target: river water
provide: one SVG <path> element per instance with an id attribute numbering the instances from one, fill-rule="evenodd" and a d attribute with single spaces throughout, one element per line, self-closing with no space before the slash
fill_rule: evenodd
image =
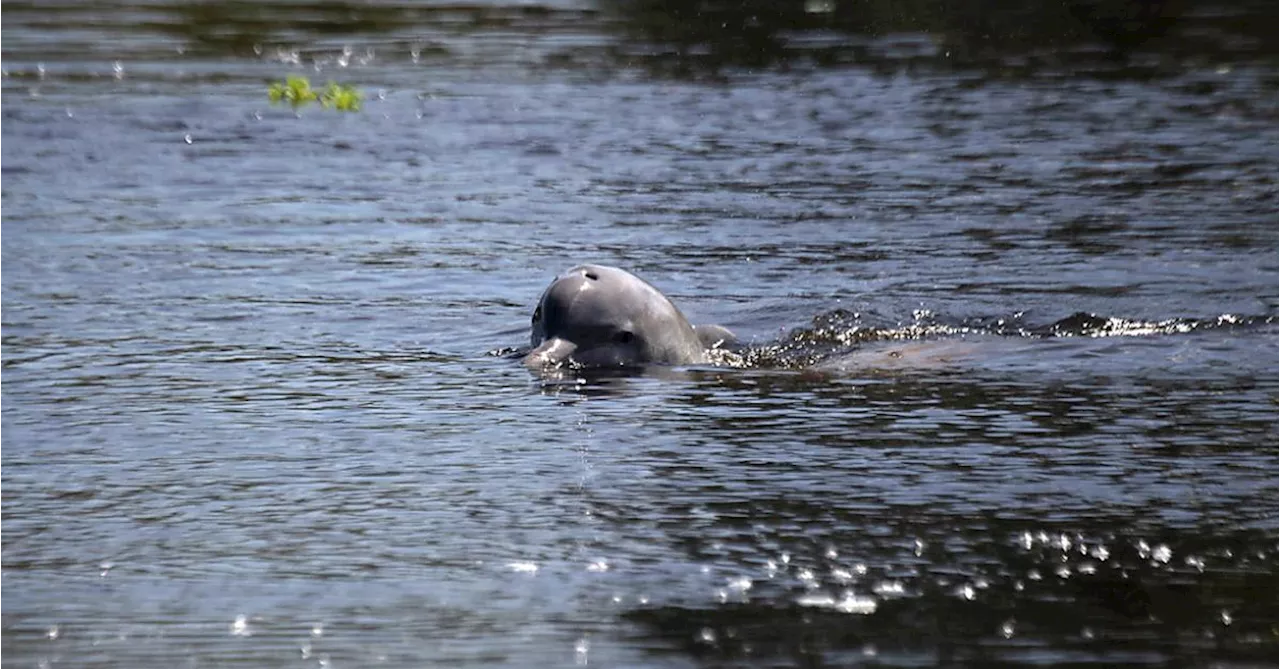
<path id="1" fill-rule="evenodd" d="M 14 667 L 1088 666 L 1271 666 L 1277 661 L 1277 50 L 1247 30 L 1273 10 L 1194 4 L 1147 41 L 1093 39 L 983 41 L 965 16 L 954 29 L 854 31 L 837 3 L 804 3 L 804 16 L 663 15 L 645 2 L 590 6 L 243 3 L 5 4 L 3 18 L 3 655 Z M 663 289 L 695 322 L 727 325 L 748 345 L 738 364 L 585 378 L 539 379 L 516 362 L 538 294 L 556 273 L 585 260 L 626 267 Z M 355 85 L 366 97 L 359 113 L 269 105 L 266 86 L 292 73 Z"/>

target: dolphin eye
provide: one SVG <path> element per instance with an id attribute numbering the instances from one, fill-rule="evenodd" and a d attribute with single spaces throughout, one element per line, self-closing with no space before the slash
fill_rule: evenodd
<path id="1" fill-rule="evenodd" d="M 635 337 L 633 333 L 629 331 L 619 331 L 613 335 L 613 339 L 614 343 L 629 344 L 634 341 Z"/>

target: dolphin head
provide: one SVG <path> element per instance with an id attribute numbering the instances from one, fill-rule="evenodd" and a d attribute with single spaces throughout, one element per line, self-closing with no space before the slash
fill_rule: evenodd
<path id="1" fill-rule="evenodd" d="M 538 369 L 568 365 L 587 367 L 607 367 L 649 364 L 686 364 L 706 362 L 704 347 L 694 329 L 672 302 L 654 287 L 624 270 L 600 265 L 579 265 L 558 276 L 544 292 L 533 315 L 531 325 L 531 350 L 523 360 L 527 367 Z"/>

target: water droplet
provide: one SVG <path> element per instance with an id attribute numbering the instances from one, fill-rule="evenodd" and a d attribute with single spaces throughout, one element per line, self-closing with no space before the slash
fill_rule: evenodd
<path id="1" fill-rule="evenodd" d="M 1163 563 L 1168 563 L 1172 557 L 1172 550 L 1165 544 L 1160 544 L 1153 549 L 1152 556 L 1156 561 Z"/>
<path id="2" fill-rule="evenodd" d="M 113 72 L 113 76 L 118 80 L 123 79 L 124 75 L 124 69 L 121 61 L 114 61 L 112 68 Z"/>
<path id="3" fill-rule="evenodd" d="M 53 625 L 47 630 L 46 635 L 49 640 L 57 640 L 60 636 L 61 633 L 59 625 Z"/>
<path id="4" fill-rule="evenodd" d="M 1006 639 L 1012 638 L 1015 633 L 1015 620 L 1009 619 L 1002 624 L 999 631 L 1002 636 Z"/>
<path id="5" fill-rule="evenodd" d="M 590 646 L 589 641 L 585 636 L 575 642 L 574 647 L 576 664 L 580 665 L 584 665 L 588 664 L 588 655 Z"/>
<path id="6" fill-rule="evenodd" d="M 237 616 L 231 625 L 230 631 L 233 636 L 239 636 L 246 637 L 251 635 L 248 624 L 248 620 L 246 616 L 242 614 Z"/>
<path id="7" fill-rule="evenodd" d="M 324 628 L 323 624 L 317 623 L 312 627 L 311 632 L 312 637 L 321 637 L 324 633 Z"/>
<path id="8" fill-rule="evenodd" d="M 1228 611 L 1224 609 L 1220 614 L 1220 618 L 1224 626 L 1229 626 L 1232 624 L 1233 620 L 1232 614 Z"/>
<path id="9" fill-rule="evenodd" d="M 189 145 L 193 143 L 193 139 L 191 133 L 190 135 L 189 133 L 184 135 L 184 139 L 185 143 Z"/>
<path id="10" fill-rule="evenodd" d="M 1081 637 L 1086 640 L 1090 640 L 1094 639 L 1095 635 L 1094 631 L 1088 627 L 1084 627 L 1081 631 Z"/>
<path id="11" fill-rule="evenodd" d="M 710 628 L 702 628 L 697 638 L 701 642 L 714 645 L 716 638 L 715 632 Z"/>
<path id="12" fill-rule="evenodd" d="M 605 559 L 597 559 L 588 564 L 587 569 L 588 572 L 594 572 L 598 573 L 607 571 L 609 569 L 609 565 Z"/>

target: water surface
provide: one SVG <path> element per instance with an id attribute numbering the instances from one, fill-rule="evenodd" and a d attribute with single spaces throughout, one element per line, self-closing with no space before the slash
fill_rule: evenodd
<path id="1" fill-rule="evenodd" d="M 1248 30 L 1271 10 L 1194 4 L 1181 15 L 1125 29 L 1086 11 L 1072 29 L 1018 38 L 999 15 L 866 27 L 819 2 L 806 13 L 719 17 L 722 29 L 636 5 L 512 7 L 83 4 L 55 9 L 4 3 L 3 152 L 3 652 L 15 666 L 543 666 L 1164 665 L 1274 666 L 1277 656 L 1277 208 L 1276 51 Z M 553 275 L 583 260 L 625 266 L 666 291 L 694 321 L 728 325 L 750 346 L 744 364 L 544 382 L 504 355 L 525 344 L 532 305 Z M 368 98 L 359 114 L 269 106 L 266 85 L 293 72 L 358 85 Z"/>

